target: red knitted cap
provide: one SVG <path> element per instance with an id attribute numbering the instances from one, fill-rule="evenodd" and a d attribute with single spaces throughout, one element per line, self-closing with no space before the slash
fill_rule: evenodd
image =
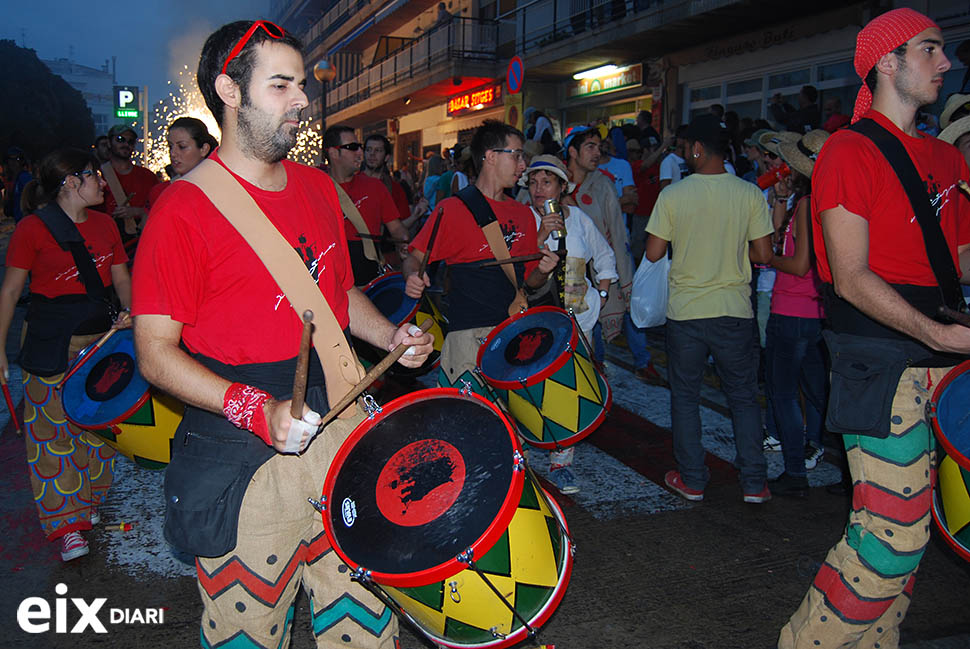
<path id="1" fill-rule="evenodd" d="M 910 8 L 899 8 L 884 13 L 870 21 L 858 34 L 854 60 L 855 71 L 863 80 L 880 58 L 923 31 L 938 26 L 928 17 Z M 855 123 L 868 111 L 872 103 L 872 94 L 864 82 L 857 96 L 851 122 Z"/>

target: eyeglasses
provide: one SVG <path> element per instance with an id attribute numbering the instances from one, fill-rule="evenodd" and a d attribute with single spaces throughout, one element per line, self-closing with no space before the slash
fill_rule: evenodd
<path id="1" fill-rule="evenodd" d="M 490 149 L 491 151 L 503 153 L 508 153 L 512 155 L 517 162 L 526 160 L 525 159 L 524 151 L 521 149 Z"/>
<path id="2" fill-rule="evenodd" d="M 768 151 L 764 152 L 766 153 L 767 157 L 773 160 L 779 158 L 778 154 Z"/>
<path id="3" fill-rule="evenodd" d="M 337 148 L 355 152 L 362 149 L 363 145 L 358 142 L 347 143 L 338 145 L 334 148 Z"/>
<path id="4" fill-rule="evenodd" d="M 119 143 L 125 142 L 132 146 L 137 142 L 137 138 L 127 138 L 119 134 L 115 136 L 115 141 Z"/>
<path id="5" fill-rule="evenodd" d="M 259 20 L 254 22 L 232 49 L 222 67 L 221 73 L 226 75 L 226 71 L 229 64 L 245 47 L 248 42 L 257 29 L 261 28 L 265 31 L 267 35 L 274 39 L 282 39 L 285 33 L 283 29 L 277 25 L 269 21 L 263 20 Z"/>
<path id="6" fill-rule="evenodd" d="M 78 172 L 74 172 L 65 177 L 61 184 L 62 185 L 66 184 L 67 177 L 73 176 L 78 177 L 95 177 L 96 180 L 100 181 L 102 177 L 100 170 L 85 169 Z"/>

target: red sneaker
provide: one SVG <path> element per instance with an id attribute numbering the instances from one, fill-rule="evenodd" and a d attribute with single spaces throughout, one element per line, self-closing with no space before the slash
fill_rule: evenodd
<path id="1" fill-rule="evenodd" d="M 745 493 L 742 500 L 746 503 L 753 503 L 757 504 L 764 503 L 771 499 L 771 492 L 766 484 L 762 490 L 756 493 Z"/>
<path id="2" fill-rule="evenodd" d="M 673 470 L 666 472 L 664 480 L 665 484 L 671 489 L 687 500 L 696 502 L 704 500 L 704 492 L 701 490 L 696 490 L 688 487 L 684 482 L 679 472 Z"/>
<path id="3" fill-rule="evenodd" d="M 74 531 L 66 534 L 62 537 L 62 546 L 61 553 L 62 561 L 67 562 L 88 554 L 89 550 L 88 544 L 78 531 Z"/>
<path id="4" fill-rule="evenodd" d="M 663 386 L 667 383 L 655 368 L 651 362 L 646 367 L 635 369 L 635 376 L 640 380 L 651 385 Z"/>

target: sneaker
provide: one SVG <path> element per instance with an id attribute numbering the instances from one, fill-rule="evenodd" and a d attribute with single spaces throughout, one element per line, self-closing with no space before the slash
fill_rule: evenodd
<path id="1" fill-rule="evenodd" d="M 782 496 L 803 498 L 808 495 L 808 482 L 806 478 L 793 476 L 784 472 L 774 479 L 767 481 L 772 494 Z"/>
<path id="2" fill-rule="evenodd" d="M 782 446 L 780 441 L 772 435 L 765 433 L 763 445 L 763 450 L 766 452 L 778 452 L 782 451 Z"/>
<path id="3" fill-rule="evenodd" d="M 815 469 L 824 456 L 824 449 L 817 447 L 810 443 L 807 443 L 805 447 L 805 469 L 810 470 Z"/>
<path id="4" fill-rule="evenodd" d="M 657 385 L 661 386 L 667 383 L 655 368 L 651 362 L 646 366 L 635 370 L 635 376 L 640 380 L 651 385 Z"/>
<path id="5" fill-rule="evenodd" d="M 551 471 L 550 476 L 559 491 L 564 495 L 568 495 L 576 493 L 580 491 L 579 487 L 575 482 L 575 478 L 571 471 L 568 467 L 561 467 Z"/>
<path id="6" fill-rule="evenodd" d="M 703 490 L 698 490 L 690 488 L 685 484 L 679 472 L 671 470 L 666 473 L 664 479 L 665 484 L 671 489 L 687 500 L 696 502 L 703 500 L 704 496 Z"/>
<path id="7" fill-rule="evenodd" d="M 764 503 L 771 499 L 771 492 L 766 484 L 764 488 L 760 491 L 755 493 L 743 493 L 743 501 L 746 503 Z"/>
<path id="8" fill-rule="evenodd" d="M 100 523 L 101 519 L 99 512 L 96 508 L 92 507 L 90 511 L 89 520 L 92 526 L 96 525 Z"/>
<path id="9" fill-rule="evenodd" d="M 89 548 L 86 541 L 79 532 L 74 531 L 66 534 L 62 537 L 62 544 L 61 553 L 62 561 L 67 562 L 85 555 L 89 554 Z"/>

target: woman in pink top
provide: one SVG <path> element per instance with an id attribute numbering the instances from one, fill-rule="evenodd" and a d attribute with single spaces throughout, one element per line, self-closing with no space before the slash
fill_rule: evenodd
<path id="1" fill-rule="evenodd" d="M 826 374 L 821 335 L 824 314 L 813 261 L 810 220 L 810 181 L 814 160 L 829 133 L 815 129 L 796 142 L 779 144 L 779 154 L 792 170 L 791 176 L 776 186 L 776 195 L 783 198 L 787 195 L 795 200 L 778 201 L 775 211 L 781 222 L 778 232 L 778 249 L 770 265 L 777 270 L 766 334 L 766 386 L 781 442 L 785 471 L 769 483 L 773 494 L 802 497 L 808 494 L 807 470 L 815 467 L 823 453 L 821 438 L 826 386 Z M 805 397 L 805 429 L 799 401 L 799 387 Z"/>

